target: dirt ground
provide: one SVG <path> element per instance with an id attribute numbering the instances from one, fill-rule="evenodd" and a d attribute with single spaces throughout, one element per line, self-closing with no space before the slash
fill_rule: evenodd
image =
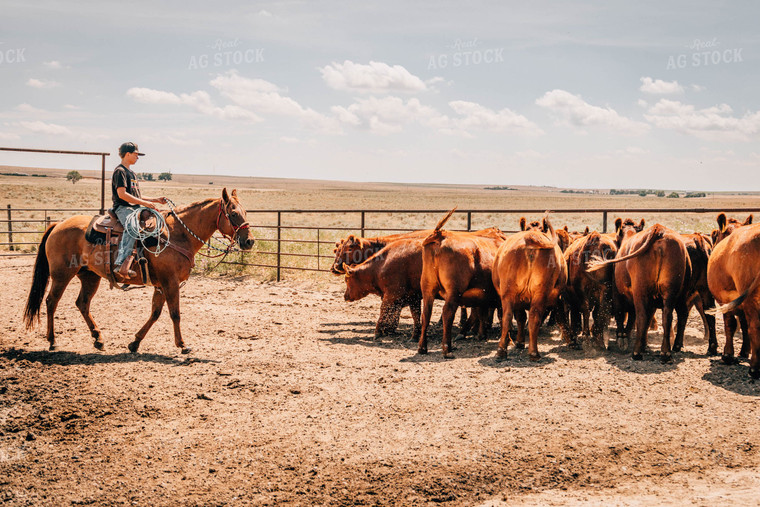
<path id="1" fill-rule="evenodd" d="M 148 316 L 151 292 L 145 289 L 124 294 L 101 285 L 92 312 L 102 329 L 107 350 L 98 352 L 74 303 L 79 287 L 76 280 L 65 294 L 57 314 L 59 352 L 48 352 L 43 325 L 26 332 L 20 319 L 31 281 L 31 258 L 0 259 L 0 308 L 5 315 L 0 342 L 0 501 L 7 505 L 125 504 L 134 505 L 416 504 L 481 505 L 757 505 L 760 488 L 759 386 L 749 378 L 746 359 L 733 367 L 705 355 L 707 344 L 695 313 L 687 330 L 686 347 L 671 364 L 661 364 L 656 355 L 661 334 L 650 332 L 650 352 L 642 362 L 633 362 L 628 355 L 610 352 L 595 355 L 565 348 L 555 331 L 540 338 L 541 362 L 532 364 L 523 350 L 504 363 L 495 362 L 496 334 L 486 342 L 460 341 L 453 361 L 440 358 L 440 328 L 434 328 L 429 356 L 416 356 L 408 311 L 404 311 L 399 335 L 374 341 L 372 337 L 380 299 L 370 297 L 355 303 L 344 303 L 342 281 L 263 283 L 251 278 L 191 278 L 182 290 L 182 329 L 193 354 L 182 356 L 173 345 L 171 322 L 166 310 L 134 356 L 125 347 Z"/>

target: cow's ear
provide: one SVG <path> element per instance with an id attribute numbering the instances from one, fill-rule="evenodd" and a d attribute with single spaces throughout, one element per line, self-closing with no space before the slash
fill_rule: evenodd
<path id="1" fill-rule="evenodd" d="M 645 219 L 642 218 L 639 224 L 636 228 L 639 232 L 643 230 L 645 226 Z"/>
<path id="2" fill-rule="evenodd" d="M 616 232 L 619 231 L 622 225 L 622 218 L 618 217 L 619 218 L 616 218 L 614 223 Z"/>
<path id="3" fill-rule="evenodd" d="M 744 222 L 743 225 L 748 225 L 752 224 L 753 216 L 751 213 Z"/>
<path id="4" fill-rule="evenodd" d="M 587 236 L 590 232 L 589 228 L 590 227 L 586 226 L 584 232 L 584 236 Z"/>
<path id="5" fill-rule="evenodd" d="M 526 219 L 525 217 L 521 217 L 519 221 L 520 229 L 523 231 L 525 231 L 526 225 Z"/>
<path id="6" fill-rule="evenodd" d="M 715 246 L 717 242 L 720 231 L 717 229 L 713 229 L 711 233 L 711 238 L 713 246 Z"/>
<path id="7" fill-rule="evenodd" d="M 721 232 L 724 232 L 726 227 L 727 219 L 725 213 L 720 213 L 717 217 L 718 230 Z"/>
<path id="8" fill-rule="evenodd" d="M 564 231 L 569 233 L 569 230 L 567 225 L 566 225 L 563 227 Z"/>

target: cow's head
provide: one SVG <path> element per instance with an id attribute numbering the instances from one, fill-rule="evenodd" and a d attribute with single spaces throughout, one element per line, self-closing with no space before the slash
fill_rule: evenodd
<path id="1" fill-rule="evenodd" d="M 344 264 L 349 266 L 361 263 L 365 260 L 364 255 L 362 239 L 350 234 L 348 237 L 337 242 L 334 251 L 335 257 L 334 262 L 331 268 L 331 272 L 336 275 L 345 274 L 342 267 Z"/>
<path id="2" fill-rule="evenodd" d="M 345 275 L 346 289 L 344 296 L 345 301 L 356 301 L 363 298 L 371 293 L 371 287 L 368 287 L 359 280 L 355 275 L 355 268 L 345 263 L 343 263 L 340 268 Z"/>
<path id="3" fill-rule="evenodd" d="M 720 213 L 717 218 L 718 229 L 712 231 L 712 237 L 713 245 L 715 245 L 733 232 L 736 228 L 752 224 L 753 217 L 752 213 L 742 222 L 734 218 L 728 218 L 724 213 Z"/>
<path id="4" fill-rule="evenodd" d="M 615 220 L 616 232 L 617 234 L 615 242 L 619 249 L 624 238 L 632 235 L 643 230 L 645 226 L 645 221 L 642 217 L 638 225 L 631 218 L 623 220 L 619 217 Z"/>

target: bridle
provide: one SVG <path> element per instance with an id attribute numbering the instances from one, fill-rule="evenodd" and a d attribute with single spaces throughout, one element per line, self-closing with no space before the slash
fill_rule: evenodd
<path id="1" fill-rule="evenodd" d="M 238 234 L 240 230 L 251 228 L 247 221 L 239 225 L 234 225 L 230 216 L 226 208 L 223 204 L 223 199 L 220 199 L 219 208 L 219 213 L 217 217 L 216 223 L 216 227 L 226 240 L 227 239 L 232 244 L 235 238 Z M 223 214 L 226 218 L 229 224 L 232 227 L 233 231 L 232 237 L 228 235 L 221 230 L 220 223 L 221 218 Z"/>

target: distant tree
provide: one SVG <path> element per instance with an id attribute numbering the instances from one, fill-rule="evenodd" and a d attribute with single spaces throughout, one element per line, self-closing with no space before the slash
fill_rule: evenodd
<path id="1" fill-rule="evenodd" d="M 655 192 L 655 195 L 658 197 L 665 197 L 665 192 L 661 190 L 659 190 Z"/>
<path id="2" fill-rule="evenodd" d="M 68 172 L 66 178 L 74 184 L 78 181 L 82 179 L 82 175 L 77 171 L 73 170 Z"/>
<path id="3" fill-rule="evenodd" d="M 704 192 L 688 192 L 685 196 L 685 198 L 691 198 L 706 197 L 706 193 Z"/>
<path id="4" fill-rule="evenodd" d="M 674 191 L 667 195 L 667 198 L 678 198 L 680 197 L 678 193 Z"/>
<path id="5" fill-rule="evenodd" d="M 152 173 L 141 173 L 138 175 L 140 179 L 147 181 L 153 181 L 154 179 L 154 177 Z"/>
<path id="6" fill-rule="evenodd" d="M 644 190 L 640 190 L 638 193 L 638 195 L 642 197 L 646 197 L 648 195 L 648 191 Z"/>
<path id="7" fill-rule="evenodd" d="M 171 172 L 163 172 L 159 174 L 158 179 L 158 180 L 163 181 L 168 181 L 172 180 L 172 176 Z"/>

